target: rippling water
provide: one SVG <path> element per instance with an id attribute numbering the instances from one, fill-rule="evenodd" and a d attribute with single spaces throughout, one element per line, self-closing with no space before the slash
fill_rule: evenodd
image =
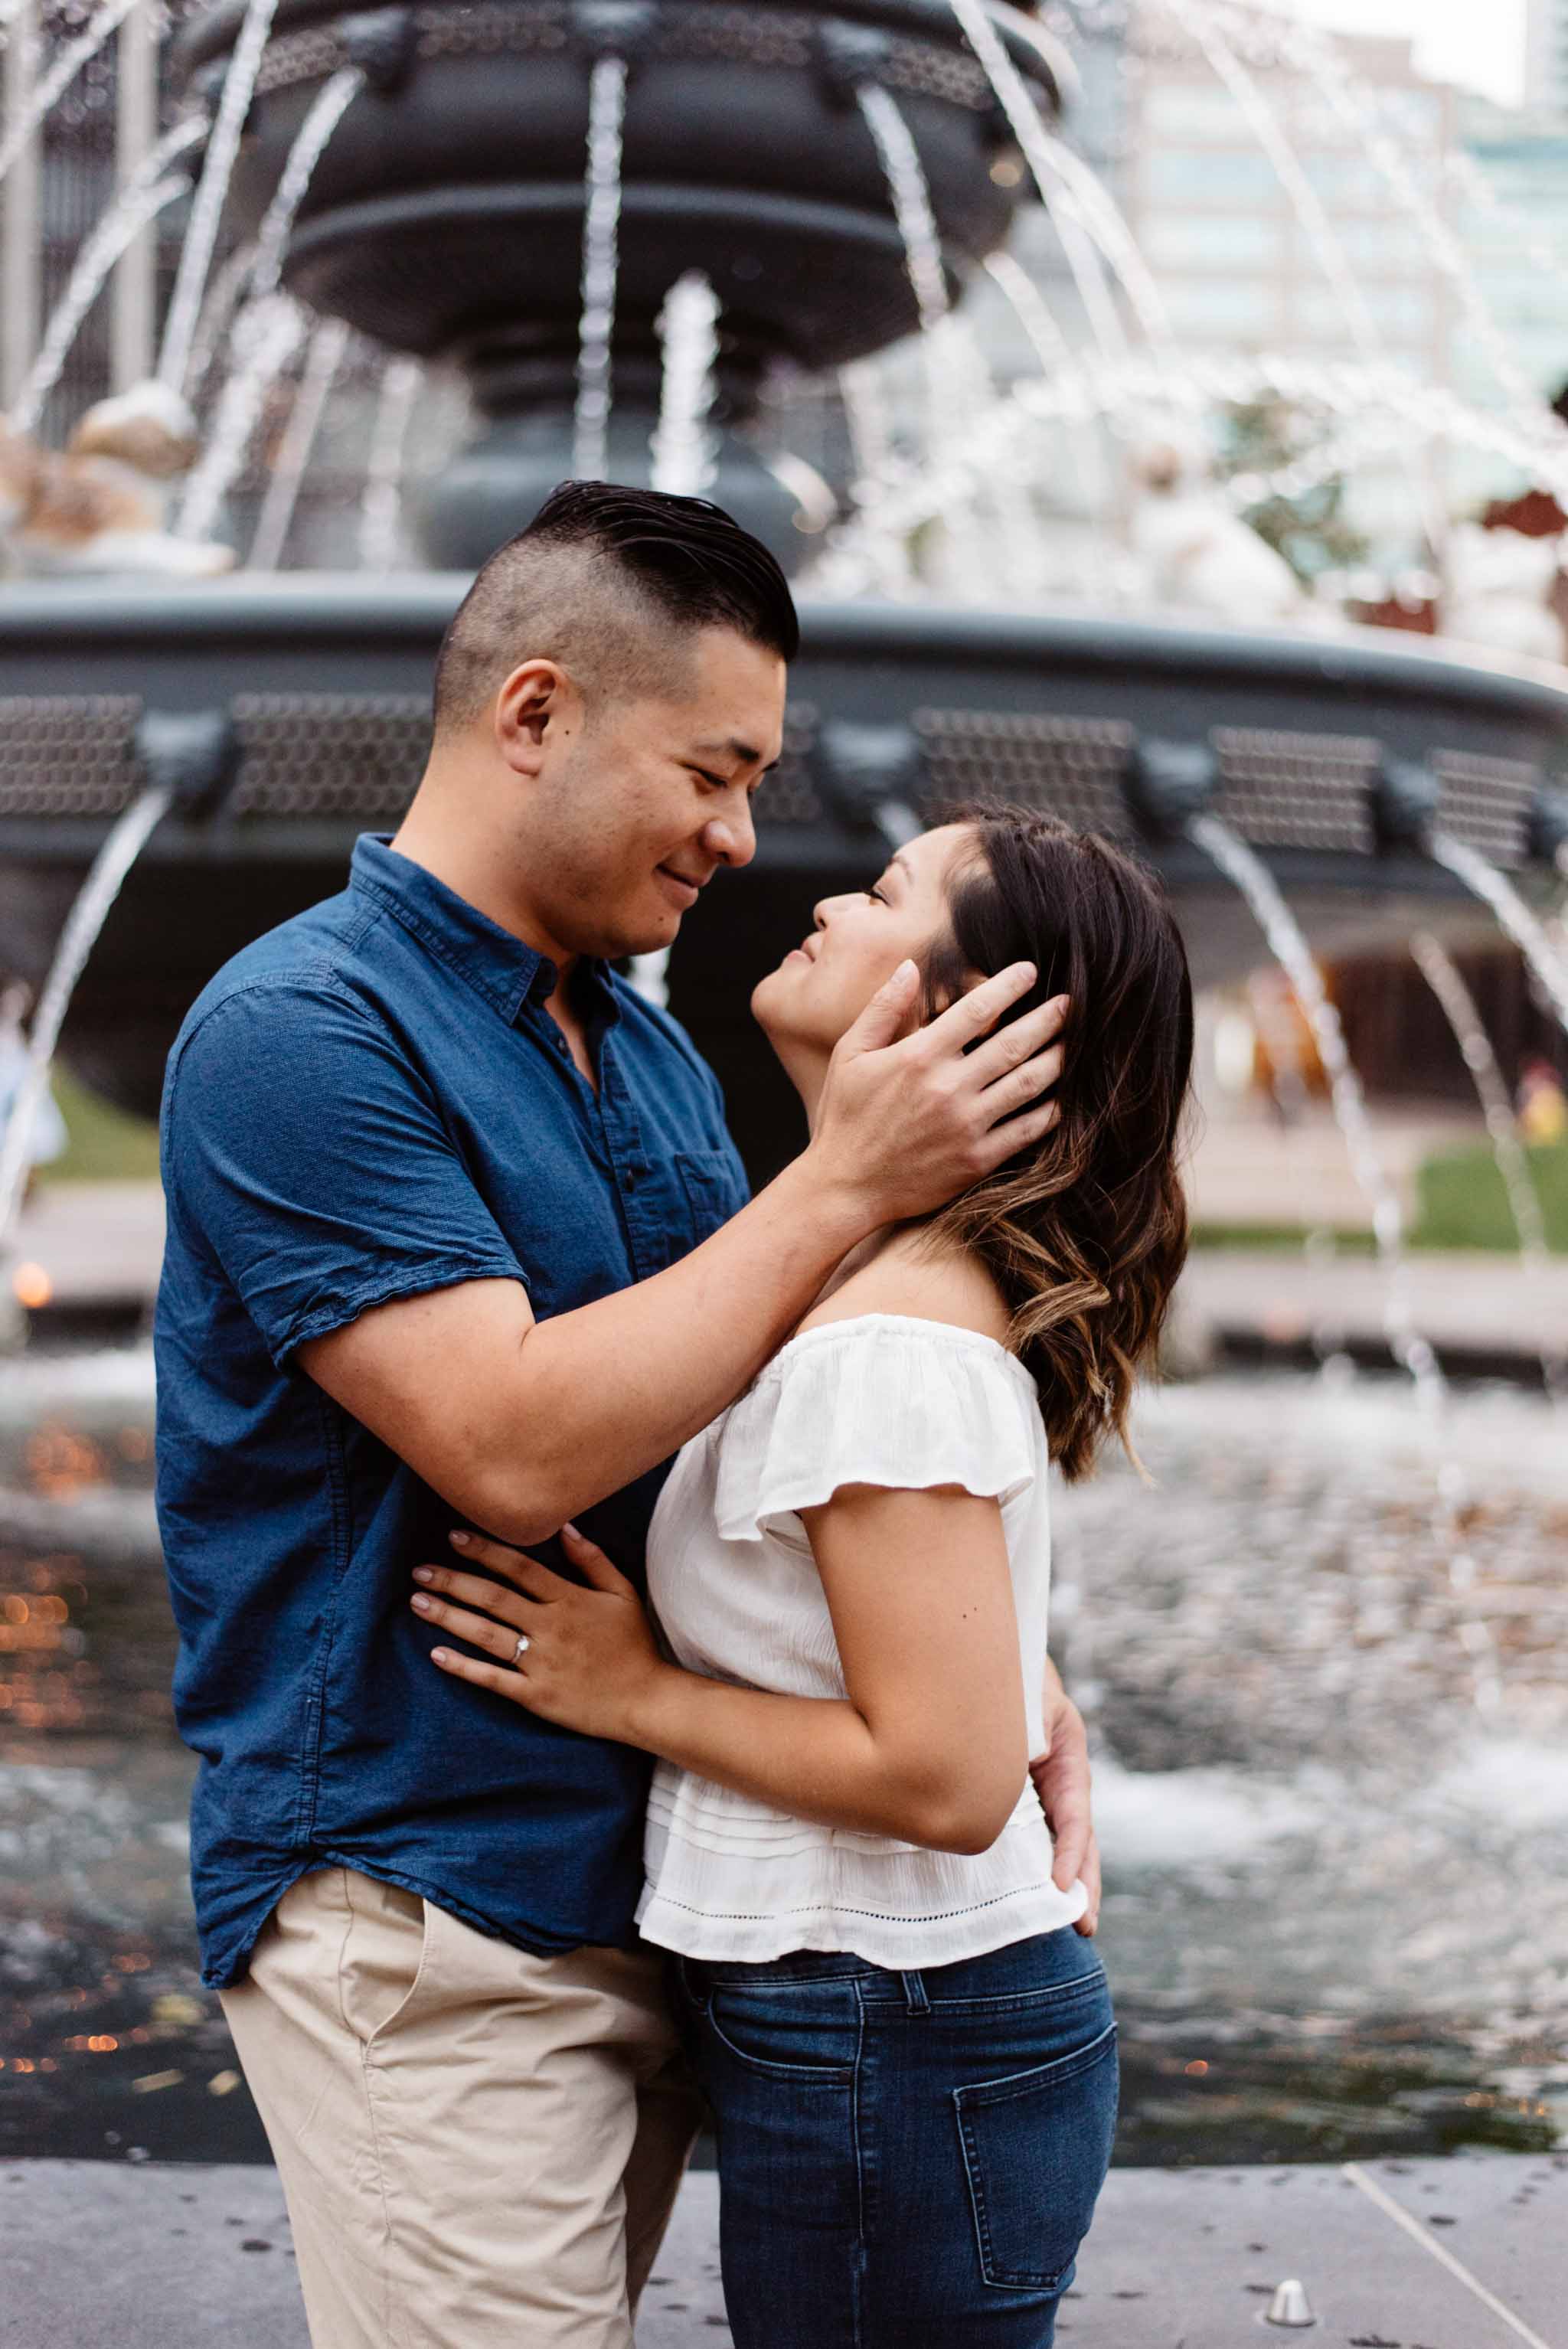
<path id="1" fill-rule="evenodd" d="M 1369 1380 L 1339 1391 L 1303 1378 L 1220 1378 L 1170 1390 L 1144 1404 L 1138 1437 L 1154 1487 L 1119 1467 L 1058 1502 L 1057 1647 L 1094 1723 L 1108 1889 L 1102 1942 L 1122 2013 L 1125 2077 L 1122 2160 L 1221 2162 L 1568 2143 L 1568 1433 L 1542 1403 L 1501 1390 L 1459 1396 L 1438 1450 L 1402 1388 Z M 127 1351 L 0 1366 L 0 2150 L 125 2158 L 264 2158 L 264 2144 L 213 1999 L 198 1982 L 184 1872 L 189 1761 L 170 1732 L 167 1692 L 173 1652 L 150 1498 L 151 1376 L 146 1354 Z M 1499 1694 L 1483 1715 L 1474 1692 L 1491 1676 Z"/>

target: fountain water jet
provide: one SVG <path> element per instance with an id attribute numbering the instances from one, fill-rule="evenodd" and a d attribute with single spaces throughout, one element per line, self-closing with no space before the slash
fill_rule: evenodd
<path id="1" fill-rule="evenodd" d="M 1188 821 L 1188 836 L 1233 880 L 1252 911 L 1306 1019 L 1329 1082 L 1332 1103 L 1349 1151 L 1352 1172 L 1373 1209 L 1373 1233 L 1386 1278 L 1385 1329 L 1392 1352 L 1407 1371 L 1425 1416 L 1435 1471 L 1439 1531 L 1447 1557 L 1449 1585 L 1461 1596 L 1473 1579 L 1474 1564 L 1461 1547 L 1461 1527 L 1468 1490 L 1461 1469 L 1442 1453 L 1442 1434 L 1449 1397 L 1448 1382 L 1430 1344 L 1415 1327 L 1408 1305 L 1403 1209 L 1377 1148 L 1362 1085 L 1349 1056 L 1337 1010 L 1329 999 L 1310 947 L 1265 865 L 1227 824 L 1202 812 Z M 1477 1712 L 1491 1716 L 1501 1700 L 1494 1636 L 1484 1619 L 1472 1612 L 1460 1621 L 1459 1635 L 1472 1665 L 1472 1691 Z"/>
<path id="2" fill-rule="evenodd" d="M 168 167 L 205 134 L 205 122 L 197 116 L 176 124 L 147 156 L 141 168 L 126 181 L 112 205 L 80 247 L 69 278 L 46 325 L 33 367 L 12 408 L 12 424 L 18 432 L 32 433 L 64 367 L 83 323 L 113 267 L 140 231 L 191 187 L 188 176 L 170 172 Z"/>
<path id="3" fill-rule="evenodd" d="M 290 234 L 315 170 L 341 120 L 366 83 L 363 69 L 351 66 L 340 69 L 322 88 L 296 134 L 274 194 L 263 219 L 255 243 L 253 264 L 248 292 L 252 301 L 266 297 L 277 288 Z"/>
<path id="4" fill-rule="evenodd" d="M 82 32 L 62 50 L 47 72 L 39 78 L 21 116 L 0 140 L 0 182 L 4 181 L 51 111 L 79 72 L 91 61 L 139 0 L 106 0 Z"/>
<path id="5" fill-rule="evenodd" d="M 246 562 L 246 569 L 266 571 L 278 568 L 322 418 L 348 342 L 348 328 L 339 320 L 326 320 L 312 335 L 294 403 L 278 450 Z"/>
<path id="6" fill-rule="evenodd" d="M 0 1136 L 0 1266 L 7 1260 L 28 1167 L 28 1147 L 72 995 L 127 876 L 146 843 L 174 801 L 173 786 L 163 784 L 149 787 L 120 816 L 101 844 L 61 934 L 36 1008 L 29 1038 L 26 1069 Z"/>
<path id="7" fill-rule="evenodd" d="M 653 487 L 667 493 L 701 496 L 711 485 L 716 463 L 708 424 L 717 390 L 714 368 L 718 350 L 719 305 L 710 282 L 701 272 L 687 272 L 671 288 L 656 322 L 663 356 L 659 419 L 651 446 Z"/>
<path id="8" fill-rule="evenodd" d="M 628 74 L 625 59 L 608 55 L 594 61 L 590 86 L 576 407 L 573 426 L 573 470 L 577 479 L 603 479 L 606 473 L 612 392 L 612 358 L 618 274 L 624 129 Z"/>
<path id="9" fill-rule="evenodd" d="M 1468 986 L 1448 950 L 1428 931 L 1418 931 L 1409 942 L 1412 957 L 1443 1011 L 1474 1082 L 1516 1234 L 1522 1266 L 1531 1273 L 1544 1270 L 1551 1262 L 1541 1197 L 1517 1133 L 1512 1103 L 1483 1020 Z M 1541 1356 L 1543 1382 L 1549 1400 L 1558 1408 L 1568 1403 L 1568 1352 L 1546 1348 Z"/>
<path id="10" fill-rule="evenodd" d="M 407 439 L 415 403 L 424 381 L 424 370 L 418 363 L 405 359 L 390 361 L 382 377 L 360 510 L 359 558 L 363 568 L 378 572 L 393 570 L 399 558 Z"/>
<path id="11" fill-rule="evenodd" d="M 1447 1385 L 1431 1347 L 1414 1327 L 1408 1306 L 1403 1207 L 1378 1153 L 1361 1082 L 1350 1060 L 1337 1011 L 1328 998 L 1312 949 L 1267 867 L 1226 823 L 1207 813 L 1191 817 L 1186 827 L 1189 838 L 1226 874 L 1244 897 L 1307 1022 L 1328 1081 L 1335 1113 L 1346 1141 L 1354 1176 L 1372 1209 L 1373 1231 L 1387 1283 L 1385 1324 L 1391 1347 L 1434 1419 L 1440 1413 Z"/>
<path id="12" fill-rule="evenodd" d="M 184 373 L 185 394 L 193 403 L 201 395 L 228 338 L 233 317 L 245 295 L 254 266 L 255 246 L 253 242 L 244 243 L 228 256 L 212 275 L 203 295 Z"/>
<path id="13" fill-rule="evenodd" d="M 1148 340 L 1162 352 L 1167 365 L 1181 363 L 1163 298 L 1112 198 L 1086 165 L 1048 131 L 1037 105 L 980 0 L 948 0 L 990 80 L 1049 211 L 1055 191 L 1066 190 L 1085 228 L 1119 275 Z"/>
<path id="14" fill-rule="evenodd" d="M 1556 1016 L 1568 1031 L 1568 969 L 1559 958 L 1539 919 L 1506 875 L 1473 847 L 1439 828 L 1428 834 L 1429 854 L 1491 909 L 1503 930 L 1519 949 L 1552 1002 Z"/>
<path id="15" fill-rule="evenodd" d="M 227 196 L 278 0 L 249 0 L 223 85 L 167 315 L 158 368 L 159 380 L 176 392 L 185 388 L 204 294 Z"/>
<path id="16" fill-rule="evenodd" d="M 266 395 L 305 336 L 306 320 L 296 304 L 287 295 L 271 295 L 245 309 L 237 322 L 233 339 L 237 364 L 224 388 L 204 454 L 190 478 L 174 527 L 175 536 L 195 541 L 206 538 L 216 524 L 224 497 L 242 465 Z"/>

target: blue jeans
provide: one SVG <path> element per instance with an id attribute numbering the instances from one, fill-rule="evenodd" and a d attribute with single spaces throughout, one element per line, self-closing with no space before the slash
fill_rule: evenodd
<path id="1" fill-rule="evenodd" d="M 723 2282 L 736 2349 L 1050 2349 L 1057 2312 L 1109 2165 L 1117 2106 L 1116 2030 L 1103 1966 L 1090 1944 L 1067 1928 L 966 1961 L 901 1975 L 847 1954 L 799 1953 L 763 1964 L 676 1961 L 677 2002 L 717 2126 Z"/>

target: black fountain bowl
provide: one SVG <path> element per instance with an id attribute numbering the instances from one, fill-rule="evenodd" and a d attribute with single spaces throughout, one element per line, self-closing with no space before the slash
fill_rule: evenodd
<path id="1" fill-rule="evenodd" d="M 778 1164 L 796 1135 L 794 1100 L 772 1077 L 746 1011 L 752 985 L 803 934 L 819 895 L 867 883 L 885 851 L 846 790 L 841 727 L 879 728 L 911 749 L 903 785 L 929 811 L 985 791 L 1144 847 L 1173 889 L 1199 984 L 1240 976 L 1264 957 L 1252 917 L 1195 846 L 1142 833 L 1138 756 L 1161 743 L 1210 747 L 1218 758 L 1216 809 L 1264 857 L 1320 952 L 1352 953 L 1403 942 L 1418 921 L 1459 938 L 1496 934 L 1448 874 L 1416 853 L 1378 843 L 1378 774 L 1390 758 L 1429 769 L 1442 822 L 1531 888 L 1551 877 L 1530 864 L 1532 811 L 1542 787 L 1568 763 L 1568 684 L 1560 671 L 1458 657 L 1369 631 L 1344 639 L 1253 635 L 1081 614 L 1026 616 L 869 606 L 806 608 L 785 760 L 759 802 L 759 853 L 749 870 L 720 879 L 684 926 L 672 968 L 673 1002 L 727 1083 L 738 1132 L 756 1173 Z M 165 819 L 129 877 L 79 988 L 66 1031 L 66 1055 L 107 1095 L 145 1114 L 156 1106 L 164 1057 L 182 1011 L 216 968 L 253 936 L 341 885 L 356 835 L 396 827 L 428 748 L 429 668 L 467 574 L 418 574 L 381 582 L 297 574 L 181 588 L 15 587 L 0 604 L 0 967 L 39 981 L 92 854 L 146 778 L 131 746 L 144 711 L 214 711 L 232 718 L 242 752 L 233 792 L 215 816 Z"/>
<path id="2" fill-rule="evenodd" d="M 625 124 L 617 329 L 645 341 L 674 277 L 699 267 L 713 280 L 729 328 L 749 346 L 828 367 L 875 350 L 919 324 L 882 167 L 831 45 L 857 39 L 902 108 L 920 149 L 954 291 L 979 260 L 1004 243 L 1020 192 L 991 178 L 1001 133 L 995 101 L 944 0 L 855 0 L 837 10 L 720 6 L 716 0 L 656 0 L 634 59 Z M 285 280 L 318 310 L 340 316 L 386 346 L 420 357 L 462 353 L 520 317 L 557 320 L 562 340 L 576 335 L 593 16 L 546 0 L 490 0 L 477 6 L 437 3 L 417 10 L 413 63 L 397 88 L 362 90 L 337 128 L 304 198 L 291 243 Z M 325 77 L 348 59 L 339 13 L 315 0 L 282 0 L 233 184 L 234 216 L 253 232 L 275 190 L 294 136 Z M 240 11 L 227 0 L 181 36 L 175 69 L 199 84 L 223 68 Z M 993 11 L 1049 117 L 1060 102 L 1052 47 L 1026 16 L 993 2 Z"/>

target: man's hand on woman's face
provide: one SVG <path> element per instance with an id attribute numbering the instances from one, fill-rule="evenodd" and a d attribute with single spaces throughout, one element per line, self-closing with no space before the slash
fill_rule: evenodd
<path id="1" fill-rule="evenodd" d="M 915 1009 L 919 978 L 913 963 L 905 963 L 878 993 L 833 1052 L 810 1149 L 830 1179 L 867 1201 L 874 1226 L 931 1213 L 1049 1132 L 1058 1120 L 1056 1104 L 1042 1099 L 1061 1077 L 1064 1053 L 1058 1039 L 1068 1013 L 1068 998 L 1056 998 L 993 1035 L 995 1020 L 1037 983 L 1034 965 L 1017 963 L 976 987 L 925 1026 L 903 1034 Z"/>

